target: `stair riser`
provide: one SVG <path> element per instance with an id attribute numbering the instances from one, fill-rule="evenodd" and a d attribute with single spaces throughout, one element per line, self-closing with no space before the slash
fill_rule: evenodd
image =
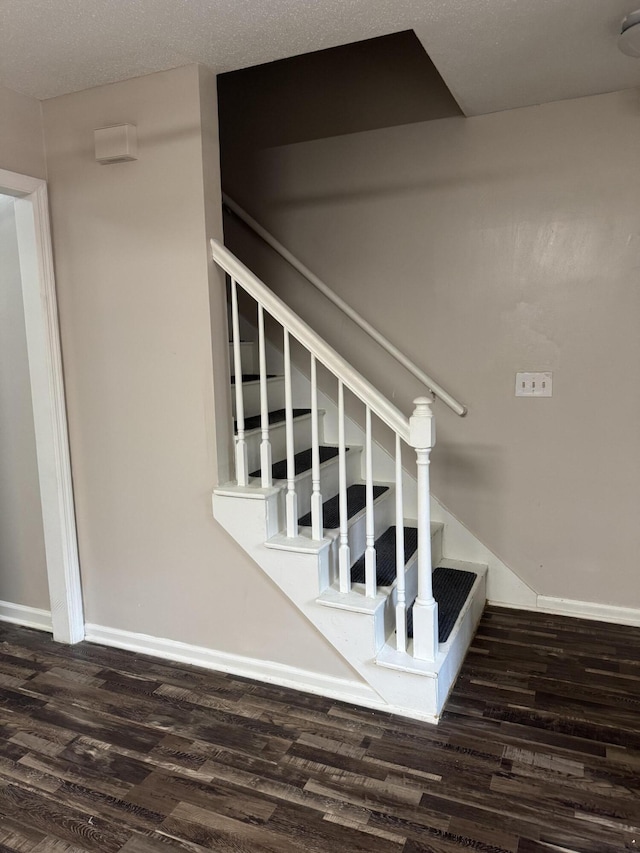
<path id="1" fill-rule="evenodd" d="M 253 342 L 243 342 L 240 344 L 242 371 L 243 374 L 251 374 L 258 373 L 259 369 L 257 351 L 257 345 Z M 229 358 L 231 373 L 231 377 L 235 376 L 235 369 L 233 345 L 229 343 Z"/>
<path id="2" fill-rule="evenodd" d="M 309 447 L 311 443 L 311 420 L 310 416 L 295 418 L 293 423 L 294 445 L 296 453 Z M 286 458 L 286 436 L 285 425 L 284 421 L 270 426 L 269 436 L 272 450 L 272 461 L 278 461 Z M 260 454 L 261 435 L 260 430 L 252 430 L 246 437 L 248 456 L 248 471 L 255 471 L 261 467 Z M 320 442 L 322 442 L 322 418 L 320 415 L 319 424 Z"/>
<path id="3" fill-rule="evenodd" d="M 395 610 L 397 603 L 397 584 L 392 589 L 386 601 L 383 615 L 384 623 L 384 634 L 387 641 L 391 641 L 396 628 L 396 614 Z M 405 567 L 405 588 L 406 592 L 405 597 L 406 602 L 412 602 L 417 595 L 418 585 L 418 572 L 417 551 Z M 434 537 L 432 535 L 432 550 Z M 381 646 L 376 649 L 378 652 Z"/>
<path id="4" fill-rule="evenodd" d="M 321 481 L 321 492 L 324 500 L 338 493 L 339 487 L 339 460 L 337 456 L 322 465 L 320 469 Z M 296 478 L 296 491 L 298 503 L 298 518 L 311 511 L 312 480 L 312 471 L 307 471 Z M 347 472 L 347 483 L 351 484 L 360 480 L 361 448 L 353 448 L 346 454 Z M 279 517 L 282 521 L 281 528 L 285 526 L 285 493 L 284 488 L 279 500 Z M 276 481 L 276 483 L 284 485 L 284 481 Z"/>
<path id="5" fill-rule="evenodd" d="M 431 550 L 432 554 L 432 567 L 434 568 L 439 565 L 443 557 L 443 526 L 440 524 L 434 532 L 432 524 Z"/>
<path id="6" fill-rule="evenodd" d="M 243 382 L 243 393 L 244 413 L 246 418 L 259 415 L 261 411 L 260 404 L 260 385 L 259 381 Z M 284 377 L 276 377 L 267 380 L 268 407 L 271 412 L 285 407 L 285 402 Z M 236 418 L 236 407 L 235 386 L 232 386 L 232 409 L 233 417 Z"/>

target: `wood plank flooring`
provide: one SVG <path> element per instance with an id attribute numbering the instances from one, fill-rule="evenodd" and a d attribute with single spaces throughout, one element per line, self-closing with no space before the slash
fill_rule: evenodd
<path id="1" fill-rule="evenodd" d="M 0 853 L 77 853 L 81 851 L 138 853 L 216 850 L 222 853 L 342 853 L 454 853 L 461 850 L 488 853 L 609 853 L 640 849 L 640 630 L 488 607 L 440 725 L 435 727 L 293 691 L 84 643 L 71 648 L 58 645 L 39 632 L 0 624 Z"/>

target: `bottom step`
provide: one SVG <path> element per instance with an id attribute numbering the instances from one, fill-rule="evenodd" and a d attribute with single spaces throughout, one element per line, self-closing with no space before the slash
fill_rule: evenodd
<path id="1" fill-rule="evenodd" d="M 446 642 L 466 602 L 477 576 L 474 572 L 466 571 L 445 567 L 438 567 L 433 572 L 432 577 L 433 595 L 438 605 L 438 630 L 440 643 Z M 407 632 L 409 637 L 413 637 L 413 607 L 411 606 L 407 613 Z"/>
<path id="2" fill-rule="evenodd" d="M 440 642 L 435 661 L 427 661 L 413 658 L 413 641 L 410 640 L 406 651 L 400 651 L 395 646 L 395 635 L 392 641 L 386 643 L 376 656 L 375 663 L 381 667 L 421 676 L 432 685 L 433 701 L 433 712 L 436 719 L 440 716 L 455 681 L 480 619 L 486 602 L 486 566 L 446 558 L 443 565 L 434 570 L 434 591 L 451 576 L 449 572 L 455 572 L 454 587 L 461 583 L 460 576 L 471 575 L 473 583 L 467 592 L 463 605 L 445 642 Z M 436 575 L 443 580 L 436 581 Z"/>

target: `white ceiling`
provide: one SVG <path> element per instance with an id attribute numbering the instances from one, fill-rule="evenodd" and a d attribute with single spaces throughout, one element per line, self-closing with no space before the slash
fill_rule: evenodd
<path id="1" fill-rule="evenodd" d="M 0 0 L 0 85 L 43 99 L 196 61 L 222 72 L 406 29 L 414 29 L 463 110 L 470 115 L 561 99 L 640 86 L 640 59 L 630 58 L 617 51 L 616 40 L 622 18 L 640 5 L 640 0 Z"/>

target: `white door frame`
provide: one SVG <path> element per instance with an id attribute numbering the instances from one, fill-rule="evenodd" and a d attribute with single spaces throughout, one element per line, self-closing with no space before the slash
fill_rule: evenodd
<path id="1" fill-rule="evenodd" d="M 15 208 L 33 411 L 53 636 L 55 640 L 67 643 L 76 643 L 84 638 L 84 619 L 74 506 L 57 307 L 46 181 L 0 169 L 0 192 L 16 197 Z"/>

